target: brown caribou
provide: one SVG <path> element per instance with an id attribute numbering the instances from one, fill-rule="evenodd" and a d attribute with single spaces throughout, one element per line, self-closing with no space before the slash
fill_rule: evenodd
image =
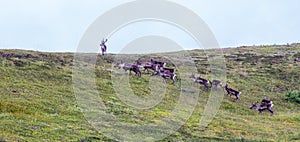
<path id="1" fill-rule="evenodd" d="M 191 76 L 191 77 L 194 82 L 194 84 L 197 83 L 204 85 L 207 89 L 212 86 L 211 82 L 208 80 L 200 77 L 196 77 L 193 73 Z M 210 87 L 209 85 L 210 83 Z"/>
<path id="2" fill-rule="evenodd" d="M 241 93 L 240 91 L 237 91 L 231 88 L 229 88 L 227 82 L 225 86 L 226 87 L 224 87 L 227 93 L 227 96 L 229 93 L 230 97 L 233 95 L 237 98 L 235 99 L 238 100 L 239 102 Z"/>

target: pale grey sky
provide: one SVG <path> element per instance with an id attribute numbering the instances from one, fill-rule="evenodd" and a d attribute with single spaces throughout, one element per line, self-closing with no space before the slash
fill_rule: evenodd
<path id="1" fill-rule="evenodd" d="M 25 49 L 43 51 L 75 51 L 80 39 L 85 31 L 94 20 L 99 16 L 112 8 L 132 0 L 88 0 L 90 1 L 76 0 L 71 1 L 63 0 L 46 0 L 42 1 L 38 0 L 12 0 L 6 1 L 2 0 L 0 6 L 0 49 Z M 216 37 L 221 47 L 234 47 L 242 45 L 281 44 L 296 42 L 300 42 L 300 18 L 299 14 L 300 4 L 299 0 L 231 0 L 170 0 L 186 7 L 192 10 L 196 13 L 205 21 Z M 147 31 L 143 26 L 152 24 L 146 22 L 145 25 L 132 25 L 123 29 L 112 38 L 111 43 L 109 41 L 110 52 L 118 52 L 124 43 L 118 43 L 123 35 L 129 32 L 133 33 L 122 40 L 134 40 L 138 34 L 146 35 Z M 174 40 L 187 39 L 184 35 L 175 33 L 181 33 L 174 28 L 151 23 L 157 28 L 156 31 L 165 30 L 161 32 L 155 34 L 170 33 L 174 34 L 165 34 Z M 185 40 L 183 43 L 186 49 L 198 48 L 191 42 Z"/>

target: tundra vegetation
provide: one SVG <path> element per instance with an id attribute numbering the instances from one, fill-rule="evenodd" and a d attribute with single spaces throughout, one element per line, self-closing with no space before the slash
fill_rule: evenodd
<path id="1" fill-rule="evenodd" d="M 226 63 L 227 82 L 222 82 L 222 86 L 228 83 L 229 87 L 242 92 L 238 101 L 225 97 L 217 114 L 210 124 L 204 129 L 199 129 L 199 122 L 210 94 L 210 89 L 202 85 L 193 85 L 193 79 L 190 86 L 200 90 L 198 102 L 194 112 L 185 124 L 176 132 L 161 141 L 300 141 L 300 106 L 299 102 L 300 82 L 300 44 L 290 44 L 288 45 L 257 46 L 222 49 Z M 73 60 L 74 53 L 45 53 L 32 51 L 14 50 L 0 50 L 0 141 L 113 141 L 95 130 L 86 120 L 81 112 L 82 109 L 77 103 L 73 90 L 72 74 Z M 175 71 L 178 80 L 174 84 L 168 77 L 165 85 L 167 89 L 164 97 L 159 104 L 147 110 L 139 110 L 126 105 L 118 97 L 115 93 L 111 76 L 116 75 L 114 67 L 117 63 L 113 61 L 116 56 L 125 60 L 130 56 L 109 54 L 101 56 L 101 52 L 97 58 L 95 69 L 97 89 L 109 112 L 128 124 L 143 124 L 154 123 L 168 116 L 176 105 L 180 94 L 180 76 L 192 76 L 190 72 L 178 64 Z M 175 68 L 171 61 L 156 55 L 131 55 L 130 58 L 139 59 L 149 70 L 140 69 L 142 76 L 119 70 L 117 76 L 129 76 L 129 84 L 134 93 L 142 98 L 150 94 L 151 90 L 148 86 L 151 77 L 158 77 L 163 84 L 165 79 L 154 74 L 162 75 L 161 71 L 154 73 L 146 62 L 151 62 L 151 58 L 168 63 L 163 68 Z M 170 53 L 176 55 L 179 61 L 192 60 L 199 71 L 194 76 L 211 80 L 209 62 L 204 50 L 194 50 Z M 249 108 L 255 102 L 260 101 L 265 98 L 272 99 L 274 115 L 272 117 L 268 111 L 264 111 L 260 114 L 255 110 Z M 92 60 L 87 53 L 84 60 Z M 93 66 L 82 61 L 82 66 Z M 186 58 L 188 53 L 192 58 Z M 224 89 L 224 96 L 228 93 Z"/>

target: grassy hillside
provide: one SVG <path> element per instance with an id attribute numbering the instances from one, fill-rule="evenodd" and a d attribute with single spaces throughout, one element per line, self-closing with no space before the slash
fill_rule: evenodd
<path id="1" fill-rule="evenodd" d="M 300 90 L 300 62 L 296 59 L 300 59 L 300 43 L 282 46 L 264 46 L 229 48 L 223 50 L 227 68 L 227 81 L 231 87 L 242 91 L 241 101 L 237 102 L 225 97 L 217 114 L 211 123 L 204 129 L 199 129 L 199 122 L 210 94 L 203 86 L 193 86 L 194 89 L 200 89 L 197 105 L 193 113 L 186 123 L 176 132 L 161 141 L 300 141 L 300 104 L 295 101 L 285 99 L 288 92 Z M 100 133 L 87 122 L 82 113 L 83 108 L 77 104 L 72 81 L 73 53 L 44 53 L 31 51 L 9 50 L 0 50 L 0 141 L 113 141 Z M 164 98 L 155 107 L 145 110 L 136 109 L 126 105 L 117 96 L 111 78 L 117 74 L 120 79 L 127 76 L 122 70 L 111 70 L 113 60 L 117 55 L 108 55 L 104 57 L 99 57 L 96 62 L 96 79 L 97 89 L 103 102 L 108 107 L 108 111 L 123 121 L 130 124 L 143 124 L 154 123 L 168 116 L 175 106 L 179 98 L 180 89 L 169 80 Z M 129 84 L 135 94 L 143 98 L 148 97 L 152 89 L 147 86 L 153 77 L 143 74 L 142 78 L 130 76 Z M 203 50 L 188 51 L 199 71 L 198 76 L 210 79 L 210 70 L 207 56 Z M 275 116 L 270 116 L 269 111 L 259 115 L 257 111 L 248 109 L 253 103 L 266 97 L 272 99 L 274 103 Z M 181 57 L 177 60 L 185 60 L 186 53 L 181 52 L 176 54 Z M 187 72 L 180 73 L 178 77 L 190 74 L 189 70 L 181 69 Z M 88 67 L 93 66 L 84 62 L 80 64 Z M 89 55 L 85 55 L 86 60 L 90 59 Z M 129 56 L 136 59 L 141 56 Z M 154 78 L 161 82 L 162 78 Z M 122 55 L 122 59 L 129 57 Z M 141 59 L 147 60 L 147 56 Z M 82 75 L 81 79 L 86 79 Z"/>

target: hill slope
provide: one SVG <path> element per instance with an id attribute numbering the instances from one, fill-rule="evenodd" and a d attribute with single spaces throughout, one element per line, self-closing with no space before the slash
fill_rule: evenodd
<path id="1" fill-rule="evenodd" d="M 231 87 L 242 91 L 241 101 L 237 102 L 225 97 L 217 114 L 211 123 L 204 129 L 199 129 L 199 122 L 210 93 L 202 86 L 192 86 L 196 89 L 200 89 L 199 98 L 194 112 L 185 124 L 177 132 L 161 141 L 278 141 L 300 141 L 300 104 L 285 100 L 286 93 L 292 90 L 300 90 L 300 61 L 300 44 L 294 44 L 286 46 L 268 46 L 250 47 L 228 48 L 223 50 L 226 62 L 227 81 Z M 104 141 L 114 141 L 97 132 L 86 120 L 81 112 L 82 108 L 78 105 L 74 94 L 72 78 L 73 53 L 44 53 L 31 51 L 9 50 L 0 50 L 0 141 Z M 168 81 L 167 92 L 160 104 L 148 110 L 139 110 L 123 104 L 115 93 L 111 78 L 113 74 L 111 63 L 116 55 L 108 55 L 104 57 L 99 57 L 96 63 L 96 82 L 99 93 L 109 112 L 120 118 L 124 122 L 132 124 L 144 124 L 157 122 L 170 114 L 177 102 L 180 90 Z M 199 71 L 198 75 L 209 79 L 210 70 L 208 60 L 203 50 L 187 51 L 192 57 Z M 133 91 L 141 97 L 147 97 L 151 91 L 147 86 L 152 78 L 148 75 L 143 74 L 142 79 L 132 75 L 129 82 Z M 266 112 L 259 116 L 257 111 L 248 109 L 252 103 L 259 101 L 265 97 L 273 99 L 275 113 L 273 117 Z M 175 53 L 183 56 L 188 53 Z M 120 78 L 126 75 L 121 71 Z M 138 55 L 130 57 L 138 59 Z M 89 59 L 88 53 L 85 57 Z M 88 64 L 84 66 L 92 66 Z"/>

